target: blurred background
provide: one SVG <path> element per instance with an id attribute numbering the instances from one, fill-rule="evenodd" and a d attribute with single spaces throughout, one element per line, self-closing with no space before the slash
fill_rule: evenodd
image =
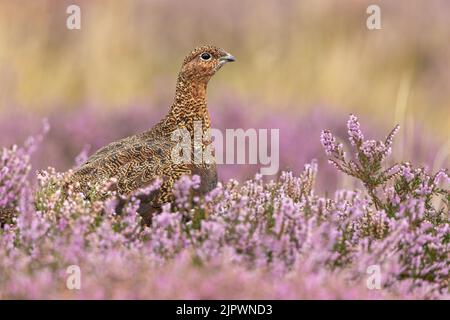
<path id="1" fill-rule="evenodd" d="M 281 168 L 299 172 L 304 164 L 314 158 L 319 159 L 319 184 L 325 191 L 350 183 L 328 165 L 321 149 L 319 138 L 321 129 L 333 129 L 341 138 L 346 136 L 345 122 L 349 113 L 356 113 L 370 138 L 383 138 L 396 123 L 400 123 L 401 130 L 394 144 L 394 158 L 425 164 L 433 169 L 449 165 L 450 139 L 450 2 L 445 0 L 375 1 L 355 0 L 259 1 L 241 0 L 237 1 L 111 0 L 50 0 L 16 1 L 0 0 L 0 145 L 19 144 L 27 136 L 39 132 L 42 118 L 48 118 L 52 129 L 34 159 L 35 169 L 51 166 L 63 171 L 73 166 L 77 155 L 84 150 L 89 153 L 110 141 L 150 128 L 168 109 L 172 101 L 177 74 L 184 56 L 198 44 L 213 44 L 222 47 L 237 57 L 237 62 L 222 69 L 209 84 L 208 100 L 214 128 L 280 128 Z M 232 177 L 243 179 L 250 177 L 257 171 L 257 166 L 223 166 L 219 169 L 223 180 Z M 66 9 L 71 3 L 81 6 L 81 30 L 67 30 L 66 25 Z M 382 29 L 371 31 L 366 28 L 367 8 L 371 4 L 380 5 Z"/>

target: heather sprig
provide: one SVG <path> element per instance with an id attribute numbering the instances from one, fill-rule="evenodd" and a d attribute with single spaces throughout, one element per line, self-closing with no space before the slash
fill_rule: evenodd
<path id="1" fill-rule="evenodd" d="M 22 147 L 15 145 L 9 148 L 4 147 L 0 151 L 0 225 L 13 223 L 20 201 L 21 195 L 26 192 L 29 186 L 28 175 L 31 169 L 30 157 L 37 148 L 49 130 L 48 122 L 44 119 L 43 124 L 43 129 L 38 135 L 28 137 Z"/>
<path id="2" fill-rule="evenodd" d="M 434 196 L 443 197 L 446 205 L 438 211 L 448 210 L 448 189 L 440 187 L 440 181 L 448 177 L 447 169 L 443 169 L 434 175 L 429 174 L 425 168 L 413 168 L 411 164 L 406 162 L 392 165 L 387 168 L 386 159 L 391 153 L 393 140 L 395 135 L 399 129 L 398 125 L 389 133 L 384 141 L 365 140 L 356 116 L 351 114 L 347 124 L 350 146 L 355 150 L 355 158 L 346 158 L 342 144 L 338 144 L 330 131 L 322 131 L 321 140 L 326 154 L 330 156 L 329 162 L 342 172 L 356 178 L 362 182 L 377 209 L 384 210 L 391 216 L 400 209 L 400 204 L 406 202 L 410 197 L 417 198 L 423 198 L 428 209 L 432 209 L 432 200 Z"/>

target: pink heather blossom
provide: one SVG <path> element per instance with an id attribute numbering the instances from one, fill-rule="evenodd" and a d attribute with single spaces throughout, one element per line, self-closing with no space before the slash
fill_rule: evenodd
<path id="1" fill-rule="evenodd" d="M 347 124 L 349 139 L 350 143 L 354 146 L 361 144 L 364 139 L 364 137 L 361 131 L 359 122 L 358 121 L 357 117 L 352 114 L 351 114 Z"/>
<path id="2" fill-rule="evenodd" d="M 324 148 L 327 155 L 335 155 L 338 157 L 344 157 L 343 145 L 339 143 L 337 143 L 335 138 L 331 133 L 331 132 L 327 130 L 323 130 L 321 134 L 321 142 Z"/>

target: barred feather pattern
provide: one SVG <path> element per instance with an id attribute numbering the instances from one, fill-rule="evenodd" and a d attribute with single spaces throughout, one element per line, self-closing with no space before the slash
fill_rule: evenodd
<path id="1" fill-rule="evenodd" d="M 171 153 L 177 142 L 171 141 L 173 130 L 186 128 L 191 135 L 191 142 L 194 138 L 194 121 L 201 122 L 203 131 L 210 129 L 210 116 L 207 108 L 206 95 L 207 84 L 211 78 L 223 64 L 220 58 L 228 54 L 223 50 L 213 46 L 201 46 L 192 51 L 185 59 L 178 77 L 174 101 L 168 114 L 161 121 L 148 131 L 113 142 L 97 151 L 83 164 L 74 172 L 70 181 L 74 186 L 75 191 L 80 191 L 88 196 L 94 187 L 98 187 L 111 178 L 117 179 L 117 191 L 121 194 L 127 195 L 140 188 L 147 186 L 157 178 L 162 179 L 162 184 L 159 190 L 152 192 L 146 202 L 146 206 L 155 209 L 173 200 L 172 189 L 176 181 L 183 175 L 197 174 L 202 178 L 199 193 L 203 194 L 213 189 L 217 183 L 217 173 L 215 163 L 189 164 L 175 164 L 171 158 Z M 212 56 L 208 61 L 203 61 L 200 56 L 206 52 Z M 202 146 L 204 150 L 212 141 L 206 139 Z"/>

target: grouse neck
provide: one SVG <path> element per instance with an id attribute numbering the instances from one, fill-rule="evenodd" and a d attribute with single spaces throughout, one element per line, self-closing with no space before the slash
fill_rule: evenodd
<path id="1" fill-rule="evenodd" d="M 167 119 L 170 125 L 174 125 L 177 127 L 186 127 L 192 134 L 194 126 L 194 121 L 201 121 L 202 123 L 203 130 L 210 128 L 210 116 L 207 107 L 206 95 L 207 83 L 206 81 L 198 80 L 188 80 L 180 76 L 176 88 L 176 92 L 174 102 L 169 112 Z"/>

